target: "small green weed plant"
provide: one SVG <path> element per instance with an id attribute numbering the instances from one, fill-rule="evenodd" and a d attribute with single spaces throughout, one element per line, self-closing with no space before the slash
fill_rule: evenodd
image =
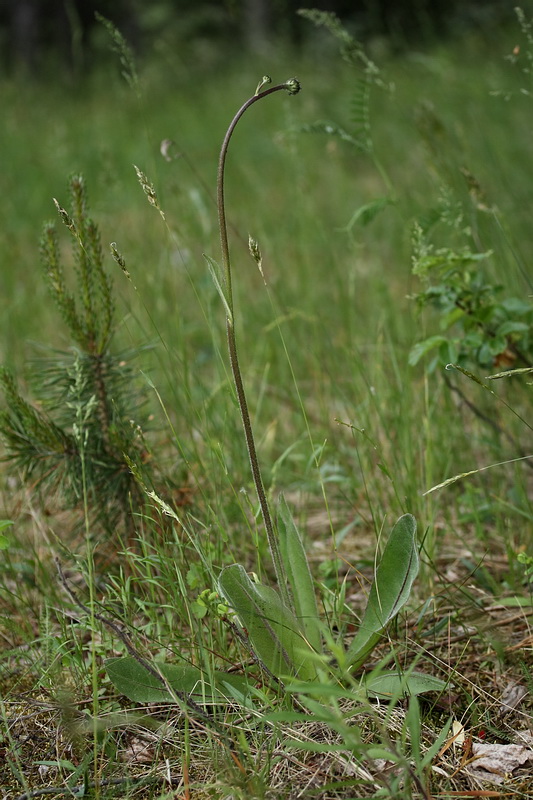
<path id="1" fill-rule="evenodd" d="M 214 591 L 206 590 L 200 597 L 202 606 L 228 621 L 238 638 L 270 677 L 283 686 L 296 682 L 299 688 L 320 685 L 325 695 L 331 682 L 341 684 L 360 669 L 383 636 L 387 627 L 407 601 L 419 569 L 419 560 L 415 518 L 408 513 L 400 517 L 391 531 L 378 566 L 358 632 L 348 648 L 332 638 L 318 611 L 315 589 L 303 540 L 285 497 L 280 497 L 275 518 L 271 512 L 263 482 L 239 360 L 232 286 L 232 270 L 226 221 L 224 176 L 228 147 L 237 123 L 250 106 L 281 90 L 295 96 L 301 87 L 295 78 L 271 87 L 269 77 L 264 77 L 253 96 L 242 105 L 227 130 L 220 153 L 217 184 L 217 201 L 222 257 L 222 264 L 207 256 L 207 262 L 225 310 L 228 350 L 236 396 L 241 415 L 246 445 L 276 580 L 275 587 L 253 580 L 240 563 L 222 568 Z M 242 700 L 249 690 L 245 681 L 228 673 L 217 672 L 207 677 L 198 667 L 148 663 L 133 654 L 125 658 L 111 659 L 107 664 L 108 673 L 118 689 L 135 701 L 184 698 L 194 690 L 212 698 L 224 689 L 234 698 L 240 694 Z M 389 670 L 367 681 L 366 691 L 391 696 L 403 692 L 413 694 L 444 689 L 445 683 L 439 679 L 412 671 Z M 250 240 L 250 253 L 260 265 L 261 255 L 257 242 Z"/>

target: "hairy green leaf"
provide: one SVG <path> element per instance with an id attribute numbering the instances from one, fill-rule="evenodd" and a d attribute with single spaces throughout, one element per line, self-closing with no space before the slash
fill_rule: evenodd
<path id="1" fill-rule="evenodd" d="M 311 680 L 317 677 L 313 658 L 314 652 L 306 640 L 304 633 L 292 611 L 284 605 L 276 592 L 271 588 L 258 583 L 253 583 L 242 566 L 234 564 L 222 570 L 218 583 L 219 590 L 235 613 L 250 643 L 251 649 L 266 668 L 276 677 L 298 675 L 301 680 Z"/>
<path id="2" fill-rule="evenodd" d="M 389 697 L 401 695 L 417 695 L 432 692 L 443 692 L 448 684 L 439 678 L 416 671 L 412 671 L 405 673 L 394 671 L 388 671 L 375 676 L 371 674 L 365 677 L 363 684 L 369 696 L 374 697 Z"/>
<path id="3" fill-rule="evenodd" d="M 208 678 L 199 668 L 185 664 L 179 665 L 156 662 L 149 664 L 164 677 L 177 696 L 192 696 L 197 703 L 204 699 L 210 702 L 216 701 L 222 702 L 232 693 L 225 689 L 225 684 L 243 694 L 248 694 L 246 678 L 216 670 L 211 676 L 215 685 L 208 684 Z M 174 702 L 175 698 L 167 689 L 163 681 L 150 672 L 136 659 L 132 657 L 109 658 L 105 665 L 108 676 L 117 690 L 136 703 L 160 702 Z"/>
<path id="4" fill-rule="evenodd" d="M 296 616 L 301 625 L 307 641 L 315 651 L 320 652 L 321 646 L 320 624 L 316 599 L 313 582 L 304 546 L 290 510 L 282 495 L 279 502 L 278 525 L 278 533 L 282 560 L 292 593 Z"/>
<path id="5" fill-rule="evenodd" d="M 359 630 L 347 653 L 348 661 L 353 669 L 359 668 L 379 641 L 384 629 L 406 602 L 419 569 L 419 561 L 416 534 L 416 521 L 412 515 L 404 514 L 395 524 L 385 548 L 370 591 L 367 606 Z"/>

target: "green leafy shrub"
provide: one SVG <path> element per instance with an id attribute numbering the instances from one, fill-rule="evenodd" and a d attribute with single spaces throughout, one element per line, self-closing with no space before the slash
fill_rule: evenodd
<path id="1" fill-rule="evenodd" d="M 420 134 L 429 154 L 431 167 L 441 181 L 440 198 L 412 228 L 412 269 L 423 284 L 423 290 L 414 296 L 420 309 L 431 307 L 437 312 L 439 332 L 416 343 L 410 354 L 410 363 L 415 366 L 423 357 L 431 356 L 427 371 L 452 363 L 469 370 L 507 370 L 533 367 L 533 303 L 530 296 L 533 285 L 528 270 L 509 238 L 505 221 L 474 174 L 465 166 L 465 156 L 461 144 L 431 104 L 423 103 L 418 107 L 417 121 Z M 524 41 L 524 47 L 517 45 L 508 59 L 519 67 L 530 83 L 533 54 L 532 26 L 521 9 L 515 8 Z M 504 252 L 487 249 L 483 246 L 485 231 L 491 229 L 498 231 L 498 243 L 504 243 L 509 250 L 512 268 L 517 270 L 526 289 L 523 296 L 513 296 L 505 285 L 507 265 Z M 524 86 L 520 94 L 530 98 L 531 91 Z"/>
<path id="2" fill-rule="evenodd" d="M 423 225 L 416 223 L 413 230 L 413 273 L 419 277 L 426 287 L 415 297 L 420 309 L 430 307 L 438 311 L 440 332 L 416 343 L 410 352 L 409 363 L 414 366 L 425 356 L 432 355 L 427 370 L 434 371 L 436 367 L 453 363 L 468 369 L 482 368 L 486 370 L 516 367 L 530 367 L 533 363 L 533 305 L 528 298 L 504 297 L 504 286 L 492 283 L 484 268 L 484 263 L 493 255 L 490 251 L 477 253 L 471 241 L 458 248 L 440 247 L 432 242 L 430 234 L 432 223 Z M 442 222 L 445 210 L 441 209 L 438 219 Z"/>

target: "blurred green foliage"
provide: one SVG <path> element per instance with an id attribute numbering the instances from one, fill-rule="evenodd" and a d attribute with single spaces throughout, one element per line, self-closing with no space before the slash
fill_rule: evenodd
<path id="1" fill-rule="evenodd" d="M 314 7 L 315 3 L 303 4 L 299 0 L 224 0 L 153 0 L 147 3 L 142 0 L 68 0 L 59 4 L 53 0 L 4 0 L 0 15 L 0 43 L 3 55 L 0 65 L 9 75 L 21 69 L 41 77 L 43 69 L 53 72 L 65 68 L 76 78 L 106 61 L 106 42 L 98 17 L 106 17 L 118 28 L 139 55 L 150 56 L 171 48 L 177 57 L 202 57 L 209 48 L 239 47 L 243 51 L 253 52 L 281 39 L 292 44 L 301 44 L 310 34 L 296 14 L 302 5 Z M 333 12 L 361 38 L 384 37 L 397 49 L 453 35 L 468 28 L 493 29 L 509 20 L 513 13 L 511 4 L 503 0 L 365 0 L 355 4 L 346 0 L 335 0 L 326 4 L 328 12 Z"/>

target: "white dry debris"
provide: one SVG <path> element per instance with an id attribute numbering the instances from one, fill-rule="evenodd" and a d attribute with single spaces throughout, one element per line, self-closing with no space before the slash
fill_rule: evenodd
<path id="1" fill-rule="evenodd" d="M 528 694 L 528 690 L 523 686 L 514 682 L 508 684 L 503 693 L 500 701 L 499 716 L 501 717 L 506 715 L 519 706 L 523 700 Z"/>
<path id="2" fill-rule="evenodd" d="M 520 744 L 499 744 L 473 743 L 472 748 L 472 758 L 468 766 L 468 771 L 471 776 L 482 781 L 488 781 L 498 784 L 502 784 L 506 778 L 510 777 L 516 769 L 530 765 L 533 769 L 533 749 Z"/>
<path id="3" fill-rule="evenodd" d="M 533 732 L 526 730 L 516 731 L 516 739 L 533 749 Z"/>

